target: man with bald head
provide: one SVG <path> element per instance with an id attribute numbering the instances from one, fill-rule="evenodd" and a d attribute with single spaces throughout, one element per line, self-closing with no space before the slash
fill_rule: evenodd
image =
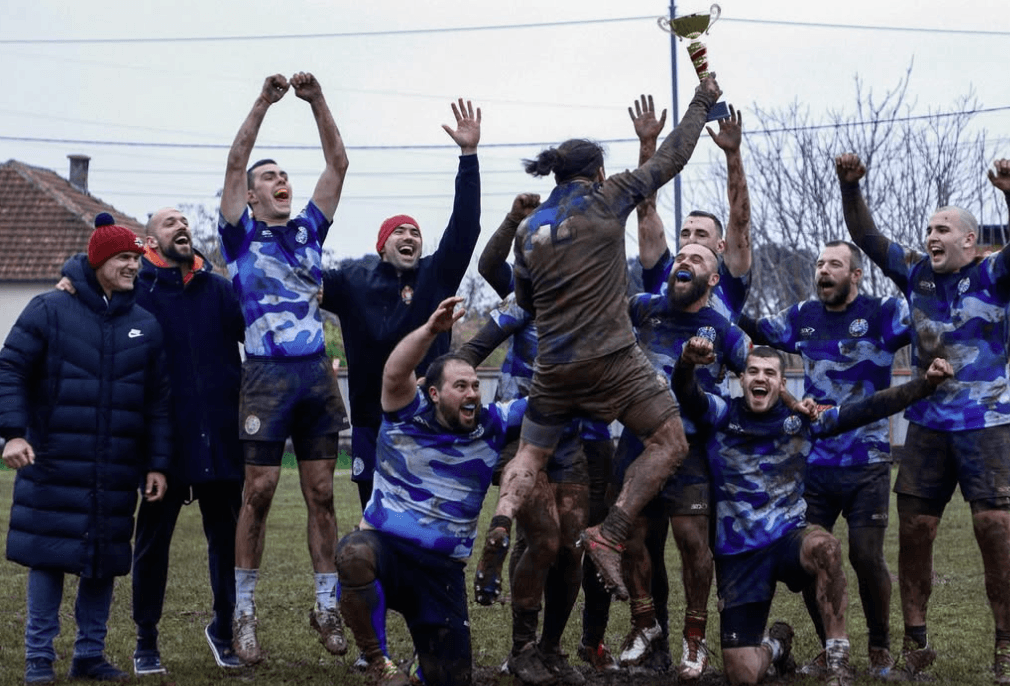
<path id="1" fill-rule="evenodd" d="M 147 224 L 144 253 L 135 291 L 137 303 L 153 314 L 163 329 L 171 387 L 171 415 L 175 445 L 172 468 L 168 475 L 171 485 L 162 501 L 142 501 L 138 514 L 133 573 L 133 617 L 138 629 L 133 671 L 138 675 L 162 674 L 166 671 L 161 662 L 157 639 L 166 586 L 171 538 L 182 505 L 198 500 L 208 547 L 208 561 L 215 616 L 203 631 L 219 667 L 240 667 L 232 649 L 232 616 L 235 602 L 234 563 L 236 521 L 241 504 L 244 466 L 239 440 L 238 411 L 240 368 L 239 344 L 244 338 L 244 321 L 238 300 L 229 280 L 213 273 L 211 264 L 195 249 L 187 218 L 176 208 L 162 208 L 153 214 Z"/>
<path id="2" fill-rule="evenodd" d="M 931 589 L 932 550 L 941 516 L 957 485 L 971 508 L 975 536 L 982 554 L 986 591 L 995 621 L 994 668 L 996 683 L 1010 683 L 1010 419 L 1007 338 L 1010 331 L 1006 314 L 1010 299 L 1010 246 L 982 259 L 976 248 L 978 221 L 962 207 L 941 207 L 929 218 L 923 253 L 902 247 L 878 232 L 858 185 L 866 170 L 857 155 L 849 153 L 835 159 L 846 225 L 854 242 L 890 277 L 909 301 L 912 323 L 912 367 L 922 371 L 937 357 L 946 357 L 953 367 L 954 377 L 940 385 L 935 395 L 911 405 L 905 414 L 909 424 L 904 453 L 895 484 L 899 522 L 899 584 L 905 633 L 899 667 L 911 676 L 932 664 L 937 654 L 927 639 L 926 612 Z M 1010 200 L 1010 160 L 997 160 L 989 181 Z"/>

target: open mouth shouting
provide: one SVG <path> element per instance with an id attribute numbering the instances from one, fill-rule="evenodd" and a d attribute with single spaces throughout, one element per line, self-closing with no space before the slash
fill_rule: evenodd
<path id="1" fill-rule="evenodd" d="M 689 270 L 684 268 L 679 268 L 675 273 L 675 277 L 676 281 L 684 283 L 688 283 L 692 281 L 694 277 L 693 273 Z"/>
<path id="2" fill-rule="evenodd" d="M 279 188 L 273 193 L 273 197 L 278 200 L 285 201 L 290 201 L 290 193 L 289 189 L 285 188 Z"/>

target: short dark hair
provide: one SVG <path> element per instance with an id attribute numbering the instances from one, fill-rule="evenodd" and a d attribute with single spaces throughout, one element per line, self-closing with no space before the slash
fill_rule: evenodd
<path id="1" fill-rule="evenodd" d="M 780 374 L 784 374 L 785 368 L 785 361 L 783 355 L 777 350 L 768 346 L 761 345 L 753 347 L 748 353 L 747 358 L 756 357 L 770 359 L 775 359 L 778 361 Z"/>
<path id="2" fill-rule="evenodd" d="M 277 164 L 275 160 L 267 158 L 257 161 L 247 169 L 247 187 L 251 190 L 254 185 L 254 170 L 259 167 L 268 164 Z"/>
<path id="3" fill-rule="evenodd" d="M 540 152 L 534 160 L 523 159 L 525 172 L 537 177 L 545 176 L 551 173 L 555 174 L 555 181 L 560 184 L 576 178 L 593 178 L 603 165 L 604 153 L 602 146 L 595 142 L 585 139 L 569 139 L 556 148 L 552 147 Z"/>
<path id="4" fill-rule="evenodd" d="M 848 241 L 842 240 L 833 240 L 825 243 L 824 248 L 839 247 L 844 246 L 849 249 L 850 257 L 850 271 L 853 271 L 857 269 L 862 269 L 862 252 L 856 245 Z"/>
<path id="5" fill-rule="evenodd" d="M 458 361 L 472 367 L 471 362 L 460 354 L 450 352 L 442 355 L 434 359 L 429 365 L 425 374 L 424 384 L 425 394 L 428 395 L 430 388 L 435 387 L 438 391 L 441 387 L 444 379 L 444 369 L 446 364 L 451 361 Z"/>
<path id="6" fill-rule="evenodd" d="M 712 220 L 715 226 L 719 239 L 723 238 L 724 230 L 721 220 L 715 214 L 700 210 L 693 210 L 686 216 L 691 217 L 703 217 Z"/>

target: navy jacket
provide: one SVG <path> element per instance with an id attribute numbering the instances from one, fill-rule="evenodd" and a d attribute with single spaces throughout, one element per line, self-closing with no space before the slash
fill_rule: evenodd
<path id="1" fill-rule="evenodd" d="M 168 386 L 161 329 L 153 315 L 134 303 L 134 292 L 114 292 L 108 304 L 85 255 L 79 255 L 64 269 L 77 291 L 76 295 L 54 290 L 34 298 L 20 315 L 0 352 L 0 434 L 6 439 L 24 437 L 36 452 L 35 463 L 17 470 L 6 550 L 9 560 L 34 568 L 54 569 L 84 576 L 102 578 L 130 572 L 134 512 L 140 487 L 147 471 L 167 472 L 172 454 Z"/>
<path id="2" fill-rule="evenodd" d="M 399 276 L 394 267 L 387 262 L 371 263 L 361 260 L 346 268 L 325 271 L 323 279 L 324 293 L 322 307 L 338 315 L 347 357 L 349 400 L 352 426 L 379 428 L 382 418 L 380 401 L 383 369 L 388 356 L 403 337 L 423 324 L 442 300 L 455 294 L 466 272 L 480 233 L 480 181 L 477 155 L 460 156 L 452 216 L 434 254 L 420 259 L 416 268 Z M 418 373 L 423 374 L 432 359 L 449 351 L 450 334 L 439 335 L 418 367 Z"/>
<path id="3" fill-rule="evenodd" d="M 171 415 L 175 448 L 172 468 L 169 477 L 169 488 L 176 488 L 216 481 L 241 481 L 244 476 L 244 463 L 239 438 L 239 397 L 241 370 L 239 343 L 244 339 L 244 321 L 239 302 L 230 281 L 213 273 L 211 264 L 205 260 L 184 286 L 180 269 L 157 266 L 145 255 L 136 284 L 136 302 L 155 316 L 162 328 L 172 391 Z"/>

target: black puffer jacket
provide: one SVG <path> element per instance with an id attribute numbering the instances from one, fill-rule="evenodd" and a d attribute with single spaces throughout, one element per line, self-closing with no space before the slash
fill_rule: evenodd
<path id="1" fill-rule="evenodd" d="M 24 437 L 36 452 L 35 463 L 17 471 L 7 544 L 7 559 L 34 568 L 56 569 L 89 577 L 109 577 L 130 572 L 134 512 L 140 487 L 147 471 L 168 471 L 171 453 L 168 385 L 160 326 L 152 315 L 134 303 L 134 292 L 116 292 L 108 303 L 83 254 L 64 269 L 77 291 L 76 295 L 54 290 L 34 298 L 21 314 L 0 352 L 0 434 L 6 439 Z"/>

